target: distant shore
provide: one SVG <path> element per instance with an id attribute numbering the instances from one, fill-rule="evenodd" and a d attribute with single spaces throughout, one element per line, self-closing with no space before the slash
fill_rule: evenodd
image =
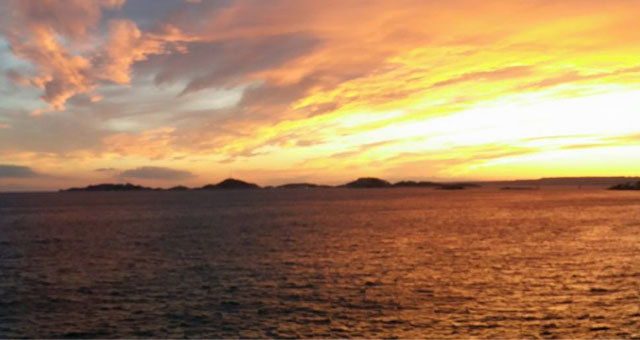
<path id="1" fill-rule="evenodd" d="M 191 188 L 182 185 L 173 187 L 167 189 L 146 187 L 129 183 L 123 184 L 114 184 L 110 183 L 100 184 L 79 188 L 72 188 L 59 190 L 64 192 L 87 191 L 172 191 L 199 190 L 223 190 L 227 189 L 244 190 L 269 189 L 315 189 L 338 188 L 387 188 L 410 187 L 427 187 L 445 190 L 459 190 L 472 187 L 479 187 L 479 184 L 471 183 L 442 183 L 417 181 L 401 181 L 393 184 L 385 180 L 371 177 L 363 177 L 350 182 L 337 186 L 333 186 L 310 183 L 292 183 L 275 186 L 270 186 L 262 187 L 256 184 L 237 179 L 231 178 L 226 179 L 216 184 L 208 184 L 201 187 Z"/>
<path id="2" fill-rule="evenodd" d="M 257 184 L 233 178 L 226 179 L 216 184 L 208 184 L 201 187 L 192 188 L 181 185 L 168 188 L 155 188 L 127 183 L 123 184 L 108 183 L 58 190 L 62 192 L 95 191 L 175 191 L 198 190 L 230 190 L 285 189 L 320 189 L 343 188 L 368 189 L 381 188 L 429 188 L 443 190 L 461 190 L 486 186 L 497 186 L 504 190 L 537 190 L 541 186 L 597 186 L 606 187 L 612 190 L 640 190 L 640 177 L 578 177 L 544 178 L 532 180 L 465 182 L 400 181 L 392 183 L 383 179 L 372 177 L 362 177 L 341 185 L 334 186 L 304 182 L 300 183 L 291 183 L 275 186 L 268 186 L 262 187 Z"/>

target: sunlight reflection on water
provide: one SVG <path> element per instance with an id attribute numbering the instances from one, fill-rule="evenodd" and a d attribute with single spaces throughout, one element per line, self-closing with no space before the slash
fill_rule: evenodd
<path id="1" fill-rule="evenodd" d="M 266 190 L 250 192 L 172 192 L 0 194 L 0 338 L 11 337 L 445 337 L 555 338 L 640 337 L 640 194 L 599 190 L 548 190 L 513 192 L 485 189 L 450 192 L 421 189 L 365 190 Z"/>

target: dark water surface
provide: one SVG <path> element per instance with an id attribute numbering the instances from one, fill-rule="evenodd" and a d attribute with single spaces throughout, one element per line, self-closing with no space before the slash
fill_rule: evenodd
<path id="1" fill-rule="evenodd" d="M 599 190 L 547 190 L 515 192 L 486 189 L 447 192 L 425 189 L 363 190 L 322 189 L 203 192 L 135 192 L 16 194 L 0 194 L 0 337 L 382 337 L 619 338 L 640 337 L 640 193 Z"/>

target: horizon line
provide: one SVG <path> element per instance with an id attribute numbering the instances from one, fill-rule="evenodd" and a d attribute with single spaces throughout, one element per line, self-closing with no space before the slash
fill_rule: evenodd
<path id="1" fill-rule="evenodd" d="M 218 184 L 230 179 L 237 180 L 252 184 L 256 184 L 260 189 L 271 188 L 275 188 L 290 184 L 310 184 L 332 188 L 338 188 L 356 180 L 364 178 L 372 178 L 384 180 L 391 184 L 395 184 L 406 181 L 409 182 L 423 182 L 439 184 L 456 184 L 465 183 L 480 184 L 484 183 L 488 184 L 497 183 L 524 182 L 550 180 L 570 180 L 591 179 L 595 180 L 610 179 L 640 179 L 640 175 L 636 176 L 569 176 L 528 178 L 514 179 L 490 180 L 425 180 L 403 179 L 397 180 L 392 182 L 380 177 L 366 176 L 360 177 L 342 184 L 335 185 L 304 181 L 285 182 L 281 184 L 262 185 L 234 177 L 227 177 L 216 184 Z M 76 188 L 79 189 L 94 185 L 122 185 L 129 184 L 142 186 L 154 190 L 166 190 L 177 187 L 183 186 L 190 190 L 196 190 L 208 185 L 217 185 L 210 182 L 194 187 L 178 184 L 166 187 L 148 187 L 130 182 L 129 180 L 122 182 L 105 182 L 76 187 L 53 189 L 21 189 L 5 191 L 0 190 L 0 193 L 54 193 Z M 581 184 L 591 186 L 605 185 L 607 184 Z M 575 184 L 565 184 L 569 186 Z M 554 184 L 557 186 L 563 184 Z"/>

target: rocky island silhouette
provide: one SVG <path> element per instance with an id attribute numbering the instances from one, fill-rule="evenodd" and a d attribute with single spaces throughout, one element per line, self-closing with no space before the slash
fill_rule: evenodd
<path id="1" fill-rule="evenodd" d="M 82 188 L 72 188 L 60 191 L 72 192 L 79 191 L 131 191 L 154 190 L 179 191 L 194 190 L 208 190 L 231 189 L 261 189 L 257 184 L 251 183 L 236 179 L 228 178 L 216 184 L 208 184 L 198 188 L 191 188 L 181 185 L 175 186 L 168 189 L 161 189 L 141 186 L 128 183 L 124 184 L 114 184 L 108 183 L 104 184 L 92 185 Z"/>
<path id="2" fill-rule="evenodd" d="M 468 183 L 439 183 L 433 182 L 401 181 L 393 184 L 383 179 L 372 177 L 361 177 L 353 181 L 341 185 L 333 186 L 311 183 L 293 183 L 285 184 L 274 187 L 271 186 L 263 188 L 256 184 L 237 179 L 231 178 L 226 179 L 216 184 L 208 184 L 198 188 L 191 188 L 181 185 L 176 186 L 166 189 L 161 189 L 141 186 L 128 183 L 124 184 L 115 184 L 109 183 L 92 185 L 82 188 L 72 188 L 59 191 L 129 191 L 152 190 L 182 191 L 189 190 L 208 190 L 231 189 L 237 190 L 254 189 L 309 189 L 332 188 L 370 189 L 381 188 L 404 188 L 408 187 L 435 188 L 448 190 L 461 189 L 480 186 L 478 184 Z"/>
<path id="3" fill-rule="evenodd" d="M 613 186 L 608 189 L 612 190 L 640 190 L 640 181 L 634 181 L 636 182 L 631 181 L 633 182 L 628 182 L 616 185 Z"/>
<path id="4" fill-rule="evenodd" d="M 370 177 L 363 177 L 353 181 L 345 184 L 338 187 L 355 188 L 388 188 L 392 186 L 390 182 L 378 178 Z"/>
<path id="5" fill-rule="evenodd" d="M 497 181 L 489 182 L 437 182 L 404 180 L 393 183 L 386 180 L 374 177 L 360 177 L 353 181 L 340 185 L 333 186 L 313 183 L 302 182 L 262 187 L 257 184 L 233 178 L 228 178 L 216 184 L 208 184 L 201 187 L 192 188 L 182 185 L 178 185 L 167 189 L 146 187 L 129 183 L 122 184 L 114 183 L 107 183 L 92 185 L 81 188 L 74 187 L 60 190 L 62 192 L 93 191 L 175 191 L 198 190 L 244 190 L 267 189 L 271 190 L 278 189 L 314 189 L 337 188 L 362 189 L 409 188 L 427 188 L 443 190 L 461 190 L 489 185 L 507 185 L 500 188 L 504 190 L 528 190 L 539 189 L 539 185 L 556 186 L 581 186 L 585 185 L 602 186 L 608 184 L 608 190 L 640 190 L 640 178 L 634 177 L 589 177 L 543 178 L 536 180 Z M 627 182 L 619 183 L 623 180 Z"/>
<path id="6" fill-rule="evenodd" d="M 76 192 L 74 191 L 133 191 L 152 190 L 156 190 L 156 189 L 128 183 L 124 184 L 116 184 L 107 183 L 103 184 L 91 185 L 83 188 L 71 188 L 60 191 Z"/>
<path id="7" fill-rule="evenodd" d="M 206 185 L 199 189 L 205 190 L 228 189 L 244 189 L 242 190 L 251 189 L 261 189 L 257 184 L 251 183 L 236 179 L 228 178 L 215 185 Z"/>
<path id="8" fill-rule="evenodd" d="M 331 188 L 331 186 L 325 185 L 321 185 L 312 183 L 308 183 L 304 182 L 305 183 L 291 183 L 280 185 L 275 187 L 271 187 L 271 188 L 282 189 L 306 189 L 325 188 Z"/>

